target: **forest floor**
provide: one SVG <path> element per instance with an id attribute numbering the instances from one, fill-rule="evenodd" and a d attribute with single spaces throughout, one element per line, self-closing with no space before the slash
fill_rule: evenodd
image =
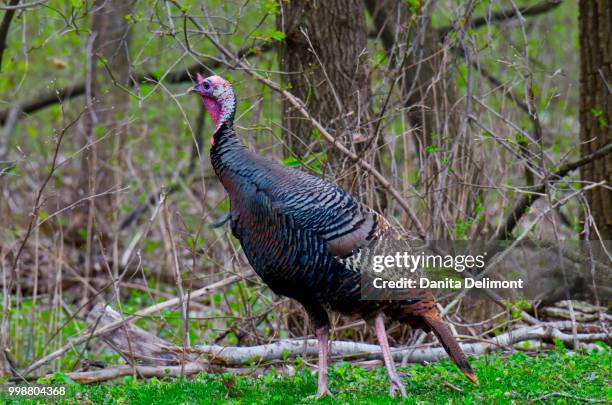
<path id="1" fill-rule="evenodd" d="M 402 402 L 388 396 L 388 384 L 385 369 L 367 370 L 344 362 L 334 364 L 330 372 L 330 389 L 334 396 L 317 401 L 313 395 L 316 391 L 316 374 L 307 370 L 298 371 L 294 376 L 283 376 L 273 371 L 256 378 L 239 376 L 201 374 L 191 379 L 179 379 L 135 381 L 131 376 L 110 384 L 82 385 L 70 381 L 62 374 L 56 374 L 54 381 L 45 381 L 49 384 L 67 383 L 68 392 L 65 397 L 47 401 L 57 403 L 128 404 L 217 404 L 221 403 L 240 404 L 293 404 L 304 403 L 337 404 L 456 403 L 481 403 L 485 404 L 512 403 L 612 403 L 612 352 L 609 347 L 602 346 L 603 350 L 572 352 L 558 345 L 557 350 L 532 356 L 524 353 L 505 355 L 494 354 L 476 358 L 471 361 L 480 381 L 480 386 L 475 386 L 465 379 L 452 363 L 444 361 L 426 365 L 412 365 L 399 369 L 410 397 Z M 17 399 L 0 395 L 0 402 L 13 403 L 33 403 L 27 399 Z"/>

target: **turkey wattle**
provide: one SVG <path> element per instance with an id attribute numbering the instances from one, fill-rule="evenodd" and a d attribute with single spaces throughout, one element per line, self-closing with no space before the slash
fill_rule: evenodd
<path id="1" fill-rule="evenodd" d="M 276 293 L 299 301 L 307 311 L 315 327 L 315 334 L 319 343 L 318 396 L 328 395 L 327 380 L 329 320 L 328 310 L 350 315 L 357 314 L 374 325 L 390 380 L 392 396 L 398 391 L 405 397 L 406 390 L 395 369 L 384 325 L 384 316 L 433 332 L 462 372 L 473 382 L 477 380 L 461 348 L 437 311 L 433 296 L 426 294 L 407 301 L 374 301 L 361 299 L 361 274 L 349 268 L 340 260 L 371 241 L 391 235 L 395 232 L 384 218 L 335 185 L 320 178 L 266 159 L 246 148 L 237 138 L 233 128 L 233 122 L 236 105 L 235 95 L 230 83 L 219 76 L 204 78 L 198 74 L 197 83 L 191 90 L 200 95 L 215 124 L 210 151 L 213 168 L 229 195 L 232 233 L 240 242 L 250 264 L 266 284 Z"/>

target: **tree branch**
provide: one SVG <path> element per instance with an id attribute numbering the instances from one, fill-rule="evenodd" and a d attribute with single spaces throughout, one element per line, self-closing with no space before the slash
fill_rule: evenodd
<path id="1" fill-rule="evenodd" d="M 544 14 L 558 7 L 562 2 L 562 0 L 545 0 L 541 2 L 533 5 L 516 8 L 512 7 L 511 8 L 487 15 L 473 18 L 469 20 L 464 28 L 477 28 L 490 23 L 506 21 L 518 17 L 519 13 L 524 17 Z M 393 29 L 392 18 L 387 9 L 389 8 L 389 2 L 384 2 L 373 0 L 364 0 L 369 13 L 372 17 L 379 32 L 374 34 L 374 37 L 380 36 L 382 42 L 388 53 L 393 47 L 395 42 L 396 34 Z M 455 28 L 455 24 L 443 27 L 437 29 L 440 40 L 443 40 L 446 35 Z"/>
<path id="2" fill-rule="evenodd" d="M 524 17 L 529 16 L 537 16 L 548 12 L 558 7 L 562 2 L 562 0 L 545 0 L 543 1 L 532 5 L 515 8 L 514 7 L 487 15 L 478 17 L 472 19 L 466 24 L 465 28 L 477 28 L 492 23 L 505 21 L 516 18 L 520 15 Z M 455 28 L 452 24 L 451 26 L 443 27 L 438 30 L 440 38 L 444 38 L 447 34 Z"/>
<path id="3" fill-rule="evenodd" d="M 14 4 L 12 3 L 7 6 L 1 5 L 0 6 L 0 10 L 5 10 L 10 11 L 21 10 L 38 6 L 48 2 L 48 0 L 39 0 L 29 3 L 22 4 L 18 5 L 17 4 L 19 0 L 17 0 Z"/>
<path id="4" fill-rule="evenodd" d="M 83 95 L 85 90 L 85 83 L 81 82 L 59 89 L 41 94 L 32 100 L 20 104 L 20 110 L 25 114 L 29 114 L 59 102 Z M 212 58 L 172 73 L 167 76 L 167 82 L 173 84 L 187 82 L 191 80 L 190 78 L 205 65 L 210 69 L 218 68 L 222 63 Z M 518 14 L 516 9 L 512 8 L 486 16 L 476 17 L 469 22 L 468 26 L 474 28 L 480 27 L 488 22 L 496 22 L 516 18 Z M 555 8 L 561 4 L 562 0 L 548 0 L 531 6 L 525 6 L 518 9 L 523 16 L 532 16 L 545 13 Z M 7 10 L 0 29 L 0 67 L 2 59 L 2 54 L 6 45 L 5 40 L 8 27 L 15 9 Z M 240 58 L 272 50 L 273 46 L 269 43 L 258 44 L 259 52 L 249 52 L 255 47 L 245 47 L 237 53 Z M 149 73 L 137 74 L 133 83 L 145 83 L 159 79 L 156 75 Z M 386 48 L 392 48 L 391 42 L 394 38 L 394 33 L 389 29 L 382 33 L 382 38 Z M 2 110 L 0 114 L 0 125 L 4 125 L 10 110 Z M 453 27 L 449 26 L 438 29 L 442 37 L 448 33 Z M 380 10 L 381 15 L 376 17 L 383 21 L 386 17 L 384 10 Z M 369 11 L 373 11 L 373 2 L 366 1 Z M 12 0 L 11 5 L 15 5 L 20 0 Z"/>
<path id="5" fill-rule="evenodd" d="M 136 326 L 127 324 L 122 328 L 115 329 L 100 336 L 110 347 L 134 365 L 113 367 L 104 370 L 69 373 L 70 378 L 82 383 L 98 382 L 136 373 L 144 377 L 161 376 L 180 376 L 183 369 L 186 376 L 203 371 L 210 371 L 216 368 L 225 371 L 230 367 L 234 371 L 240 371 L 239 367 L 247 367 L 250 371 L 254 362 L 259 362 L 262 366 L 300 356 L 316 357 L 318 353 L 318 343 L 316 339 L 292 339 L 248 347 L 227 347 L 219 345 L 206 345 L 187 348 L 175 346 L 164 340 Z M 597 341 L 610 342 L 610 335 L 602 332 L 571 334 L 559 330 L 568 322 L 548 322 L 516 329 L 488 339 L 478 339 L 473 343 L 460 344 L 467 355 L 480 355 L 502 348 L 510 347 L 519 342 L 529 340 L 551 341 L 556 338 L 571 346 L 578 342 L 584 344 Z M 379 345 L 346 341 L 331 341 L 330 346 L 330 355 L 337 358 L 348 359 L 379 359 L 383 357 Z M 392 355 L 395 361 L 406 360 L 413 363 L 420 363 L 436 361 L 447 356 L 443 347 L 415 346 L 411 347 L 392 349 Z M 98 327 L 105 331 L 108 326 L 122 321 L 122 315 L 108 306 L 99 303 L 86 319 L 90 327 Z M 184 355 L 186 359 L 182 369 L 180 365 Z"/>
<path id="6" fill-rule="evenodd" d="M 30 101 L 20 104 L 19 109 L 24 114 L 29 114 L 37 111 L 54 104 L 83 95 L 85 92 L 85 82 L 80 82 L 75 84 L 47 92 L 42 93 L 35 97 Z M 203 67 L 212 70 L 221 66 L 223 64 L 218 59 L 208 58 L 185 69 L 179 69 L 166 75 L 165 79 L 167 83 L 174 84 L 190 82 L 195 73 L 201 71 Z M 256 55 L 274 49 L 271 43 L 262 43 L 257 45 L 246 47 L 237 52 L 240 58 Z M 146 72 L 135 75 L 130 82 L 132 86 L 154 82 L 158 82 L 161 78 L 155 74 Z M 0 111 L 0 125 L 4 125 L 9 114 L 10 109 Z M 258 52 L 252 52 L 256 48 Z"/>
<path id="7" fill-rule="evenodd" d="M 546 183 L 542 183 L 537 186 L 528 194 L 524 194 L 504 221 L 504 223 L 490 240 L 504 240 L 511 236 L 514 229 L 522 217 L 536 200 L 541 197 L 541 194 L 545 191 Z M 562 165 L 557 171 L 551 174 L 549 181 L 553 182 L 558 181 L 574 170 L 591 162 L 603 158 L 612 152 L 612 143 L 605 146 L 577 161 Z"/>

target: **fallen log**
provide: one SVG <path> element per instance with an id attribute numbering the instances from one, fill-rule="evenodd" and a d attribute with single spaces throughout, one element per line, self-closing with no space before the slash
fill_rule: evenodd
<path id="1" fill-rule="evenodd" d="M 209 364 L 198 362 L 190 362 L 180 366 L 154 366 L 140 365 L 136 366 L 128 365 L 124 365 L 114 366 L 98 370 L 70 372 L 65 374 L 75 381 L 82 384 L 90 384 L 108 381 L 118 378 L 129 376 L 135 376 L 140 378 L 186 377 L 193 376 L 203 372 L 210 372 L 221 373 L 230 372 L 235 375 L 247 375 L 255 376 L 262 375 L 269 368 L 225 368 L 213 367 Z M 286 371 L 281 369 L 281 373 L 290 375 L 294 373 L 293 367 L 287 367 Z M 49 374 L 43 378 L 52 379 L 54 374 Z M 383 363 L 375 363 L 379 366 Z M 15 380 L 20 382 L 23 380 Z"/>
<path id="2" fill-rule="evenodd" d="M 263 345 L 247 347 L 225 347 L 217 345 L 196 346 L 187 350 L 191 353 L 197 353 L 208 357 L 209 362 L 229 366 L 234 366 L 250 364 L 254 362 L 262 362 L 292 358 L 299 356 L 316 356 L 318 352 L 317 339 L 294 339 L 280 341 Z M 521 341 L 537 339 L 547 341 L 558 339 L 571 345 L 575 340 L 581 343 L 600 341 L 610 343 L 612 335 L 604 333 L 580 334 L 572 335 L 544 325 L 527 327 L 505 333 L 493 338 L 473 343 L 461 343 L 462 348 L 466 354 L 474 356 L 485 354 L 500 348 L 508 348 Z M 331 341 L 330 346 L 330 356 L 341 358 L 357 358 L 382 359 L 382 354 L 378 345 L 345 341 Z M 405 358 L 407 362 L 414 363 L 433 362 L 447 357 L 445 350 L 440 347 L 420 346 L 422 347 L 392 348 L 392 356 L 397 362 Z M 172 346 L 167 349 L 173 350 Z"/>
<path id="3" fill-rule="evenodd" d="M 204 371 L 210 366 L 202 363 L 187 363 L 182 366 L 150 366 L 142 365 L 138 366 L 124 365 L 111 367 L 99 370 L 66 373 L 71 379 L 79 383 L 84 384 L 98 383 L 132 375 L 135 375 L 142 378 L 149 378 L 156 377 L 160 378 L 167 377 L 190 376 Z M 51 378 L 52 374 L 46 377 Z"/>
<path id="4" fill-rule="evenodd" d="M 574 317 L 577 322 L 591 322 L 596 321 L 600 319 L 608 321 L 612 320 L 612 316 L 602 312 L 601 314 L 593 312 L 589 313 L 582 312 L 575 309 L 574 312 Z M 569 309 L 554 307 L 544 307 L 543 312 L 546 316 L 550 318 L 565 319 L 572 319 L 572 315 Z"/>
<path id="5" fill-rule="evenodd" d="M 101 327 L 95 327 L 89 332 L 71 340 L 61 347 L 53 352 L 37 360 L 20 373 L 24 377 L 51 361 L 59 357 L 68 351 L 73 349 L 78 345 L 88 341 L 93 338 L 112 331 L 141 317 L 150 315 L 170 307 L 176 306 L 179 302 L 179 298 L 174 298 L 159 303 L 143 309 L 130 316 L 124 318 L 119 316 L 116 321 Z M 248 277 L 251 273 L 248 271 L 237 275 L 234 275 L 189 293 L 191 299 L 208 294 Z"/>
<path id="6" fill-rule="evenodd" d="M 140 365 L 151 365 L 172 366 L 181 363 L 190 363 L 196 361 L 196 356 L 176 351 L 161 350 L 159 349 L 169 344 L 167 341 L 152 334 L 136 326 L 128 324 L 125 324 L 120 327 L 100 336 L 103 341 L 130 363 L 136 362 Z M 123 319 L 122 315 L 109 306 L 102 304 L 97 304 L 87 315 L 86 321 L 92 330 L 104 327 L 119 321 Z"/>
<path id="7" fill-rule="evenodd" d="M 575 311 L 578 311 L 591 314 L 594 313 L 606 312 L 606 308 L 602 306 L 598 306 L 582 301 L 573 301 L 563 300 L 555 303 L 554 307 L 560 308 L 564 308 L 569 309 L 570 303 Z"/>
<path id="8" fill-rule="evenodd" d="M 121 328 L 103 334 L 99 337 L 125 358 L 137 364 L 143 364 L 168 366 L 181 364 L 183 358 L 189 362 L 198 362 L 225 367 L 250 366 L 299 357 L 316 357 L 318 354 L 317 339 L 290 339 L 249 347 L 229 347 L 218 345 L 202 345 L 185 348 L 176 346 L 133 325 L 126 324 Z M 612 344 L 612 335 L 605 333 L 587 333 L 569 334 L 557 329 L 555 324 L 543 323 L 536 325 L 519 328 L 488 339 L 480 339 L 472 343 L 461 342 L 461 346 L 467 355 L 480 355 L 502 348 L 509 348 L 520 341 L 533 340 L 551 341 L 557 338 L 571 346 L 576 342 L 583 344 L 600 341 Z M 330 346 L 330 355 L 335 358 L 350 359 L 382 359 L 379 345 L 347 341 L 331 341 Z M 433 362 L 447 356 L 443 348 L 426 345 L 392 349 L 393 358 L 397 361 L 405 361 L 413 363 Z M 98 319 L 98 327 L 104 327 L 106 323 L 116 323 L 122 316 L 109 306 L 98 306 L 88 318 L 90 325 Z"/>
<path id="9" fill-rule="evenodd" d="M 106 331 L 98 336 L 131 364 L 115 366 L 93 371 L 82 371 L 67 373 L 70 378 L 84 384 L 101 382 L 131 375 L 141 378 L 190 376 L 203 372 L 213 373 L 226 372 L 255 375 L 263 374 L 272 365 L 278 366 L 290 359 L 300 356 L 307 357 L 314 357 L 318 355 L 317 343 L 316 339 L 291 339 L 250 347 L 226 347 L 218 345 L 203 345 L 185 348 L 172 345 L 171 343 L 129 323 L 125 323 L 121 327 Z M 464 341 L 461 345 L 466 354 L 474 356 L 484 354 L 499 349 L 511 349 L 518 343 L 525 341 L 551 341 L 556 338 L 573 347 L 576 341 L 580 347 L 591 349 L 598 347 L 591 342 L 602 341 L 610 344 L 612 339 L 610 334 L 601 332 L 589 333 L 569 334 L 559 330 L 568 326 L 569 321 L 558 321 L 522 327 L 489 339 L 480 339 L 476 342 L 468 343 Z M 381 365 L 381 352 L 377 345 L 345 341 L 331 341 L 330 346 L 330 354 L 333 358 L 349 360 L 362 359 L 354 364 L 369 368 Z M 428 345 L 411 347 L 392 349 L 393 358 L 398 362 L 402 360 L 415 363 L 433 362 L 447 356 L 442 348 Z M 123 319 L 121 314 L 109 306 L 98 304 L 86 318 L 90 328 L 105 328 L 109 325 L 115 325 Z M 281 368 L 281 373 L 293 374 L 295 370 L 290 364 Z"/>

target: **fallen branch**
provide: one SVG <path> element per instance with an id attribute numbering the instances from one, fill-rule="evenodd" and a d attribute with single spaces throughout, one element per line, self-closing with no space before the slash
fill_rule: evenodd
<path id="1" fill-rule="evenodd" d="M 132 325 L 126 325 L 125 329 L 117 329 L 100 336 L 103 340 L 124 357 L 138 364 L 177 365 L 184 353 L 190 363 L 199 362 L 203 356 L 208 364 L 229 367 L 248 366 L 258 363 L 280 361 L 301 356 L 317 357 L 318 353 L 318 344 L 316 339 L 290 339 L 249 347 L 228 347 L 220 345 L 203 345 L 186 348 L 175 346 L 142 329 Z M 535 340 L 552 341 L 555 337 L 571 346 L 576 342 L 584 343 L 599 341 L 610 343 L 612 336 L 606 333 L 584 333 L 576 335 L 565 333 L 547 323 L 520 328 L 489 339 L 479 339 L 474 343 L 461 343 L 463 349 L 467 355 L 481 355 L 500 348 L 508 348 L 519 342 L 527 340 Z M 331 341 L 330 346 L 330 356 L 338 358 L 349 359 L 382 359 L 379 345 L 348 341 Z M 420 363 L 436 361 L 447 356 L 443 347 L 418 346 L 392 349 L 392 355 L 397 362 L 405 358 L 407 362 Z M 116 324 L 121 318 L 121 314 L 107 306 L 99 306 L 88 320 L 89 325 L 97 321 L 103 327 L 105 323 Z"/>
<path id="2" fill-rule="evenodd" d="M 79 383 L 86 384 L 97 383 L 135 374 L 142 378 L 161 377 L 170 377 L 189 376 L 204 372 L 230 372 L 233 374 L 257 374 L 263 372 L 266 368 L 225 368 L 213 367 L 209 364 L 201 362 L 188 362 L 182 366 L 155 366 L 139 365 L 135 366 L 127 365 L 116 366 L 94 371 L 87 371 L 67 373 L 67 376 Z M 377 360 L 374 363 L 370 362 L 361 362 L 360 366 L 381 366 L 383 363 Z M 448 384 L 449 388 L 455 389 Z M 52 374 L 46 377 L 51 378 Z"/>
<path id="3" fill-rule="evenodd" d="M 465 392 L 464 391 L 463 389 L 446 381 L 444 381 L 443 385 L 451 389 L 456 392 L 461 393 Z"/>
<path id="4" fill-rule="evenodd" d="M 100 338 L 114 350 L 131 363 L 136 361 L 140 365 L 156 365 L 169 366 L 178 364 L 183 361 L 182 353 L 168 352 L 162 352 L 158 349 L 168 344 L 165 340 L 154 335 L 138 327 L 131 325 L 122 325 L 122 326 L 100 335 Z M 98 327 L 103 329 L 108 325 L 121 321 L 123 318 L 121 314 L 109 306 L 102 304 L 97 304 L 88 314 L 86 320 L 90 329 L 94 329 Z M 198 359 L 194 356 L 184 357 L 184 363 L 192 362 Z"/>
<path id="5" fill-rule="evenodd" d="M 210 366 L 203 363 L 186 363 L 183 367 L 179 366 L 136 366 L 126 365 L 116 366 L 94 371 L 87 371 L 66 373 L 66 375 L 76 382 L 83 384 L 89 384 L 102 382 L 136 374 L 138 376 L 144 378 L 161 377 L 174 377 L 194 375 L 207 370 Z M 53 378 L 52 374 L 47 376 L 47 378 Z M 181 374 L 181 369 L 184 372 Z"/>
<path id="6" fill-rule="evenodd" d="M 262 361 L 282 360 L 299 356 L 318 356 L 317 339 L 297 339 L 281 341 L 269 344 L 249 347 L 225 347 L 217 345 L 195 346 L 189 349 L 189 353 L 195 353 L 206 355 L 211 363 L 227 366 L 247 365 L 255 360 Z M 526 327 L 505 333 L 487 340 L 480 340 L 476 343 L 462 343 L 461 347 L 467 355 L 481 355 L 502 348 L 506 348 L 525 340 L 539 340 L 550 341 L 555 338 L 571 345 L 575 339 L 582 343 L 600 341 L 610 342 L 612 337 L 605 333 L 579 334 L 575 335 L 567 334 L 543 324 L 542 325 Z M 379 345 L 344 341 L 331 341 L 330 346 L 330 353 L 331 357 L 382 359 Z M 442 347 L 409 347 L 392 349 L 392 355 L 395 361 L 401 361 L 405 357 L 409 363 L 421 363 L 437 361 L 448 356 Z"/>
<path id="7" fill-rule="evenodd" d="M 168 308 L 178 305 L 180 299 L 174 298 L 140 310 L 124 319 L 117 320 L 101 328 L 97 328 L 77 338 L 71 340 L 60 348 L 46 356 L 34 362 L 23 371 L 21 375 L 26 376 L 43 365 L 59 357 L 76 346 L 85 342 L 92 338 L 108 333 L 139 318 L 153 314 L 162 310 Z M 189 299 L 192 299 L 209 294 L 219 289 L 241 280 L 249 276 L 252 272 L 248 271 L 227 278 L 189 293 Z"/>
<path id="8" fill-rule="evenodd" d="M 125 376 L 134 375 L 145 378 L 189 376 L 202 372 L 225 372 L 230 371 L 235 374 L 254 374 L 265 371 L 270 364 L 301 356 L 314 357 L 318 355 L 317 341 L 313 339 L 293 339 L 249 347 L 226 347 L 218 345 L 208 345 L 185 348 L 174 346 L 168 342 L 142 329 L 127 323 L 123 323 L 122 315 L 110 307 L 99 303 L 86 318 L 90 328 L 101 327 L 96 334 L 131 364 L 112 367 L 99 370 L 67 373 L 69 377 L 80 383 L 86 384 L 106 381 Z M 551 341 L 555 337 L 571 346 L 578 342 L 585 346 L 587 342 L 604 341 L 610 344 L 611 336 L 606 333 L 595 333 L 571 335 L 562 332 L 554 326 L 565 326 L 566 322 L 551 322 L 522 328 L 508 332 L 487 340 L 479 339 L 474 343 L 462 343 L 462 349 L 469 355 L 479 355 L 501 348 L 509 347 L 522 341 L 535 340 Z M 350 359 L 368 359 L 355 363 L 367 367 L 380 366 L 381 351 L 377 345 L 345 341 L 331 341 L 330 346 L 330 355 L 335 358 Z M 439 347 L 419 346 L 391 350 L 396 362 L 406 358 L 407 362 L 419 363 L 435 361 L 447 357 L 444 349 Z M 113 327 L 122 322 L 122 327 Z"/>
<path id="9" fill-rule="evenodd" d="M 550 307 L 545 307 L 542 312 L 549 317 L 553 318 L 572 319 L 570 310 L 562 308 Z M 574 314 L 575 320 L 582 323 L 596 321 L 600 319 L 600 315 L 597 313 L 585 313 L 581 311 L 575 309 Z M 612 321 L 612 316 L 602 312 L 601 317 L 602 319 L 608 321 Z"/>
<path id="10" fill-rule="evenodd" d="M 575 310 L 585 313 L 591 314 L 606 311 L 606 307 L 594 305 L 584 301 L 575 301 L 563 300 L 565 301 L 560 301 L 555 304 L 555 307 L 560 308 L 569 308 L 571 304 Z M 606 271 L 603 268 L 602 271 Z"/>
<path id="11" fill-rule="evenodd" d="M 529 403 L 542 402 L 546 399 L 557 397 L 576 400 L 580 402 L 593 403 L 609 403 L 608 399 L 602 399 L 583 397 L 578 396 L 561 392 L 552 392 L 539 397 L 529 401 Z M 566 403 L 570 403 L 567 400 Z"/>

